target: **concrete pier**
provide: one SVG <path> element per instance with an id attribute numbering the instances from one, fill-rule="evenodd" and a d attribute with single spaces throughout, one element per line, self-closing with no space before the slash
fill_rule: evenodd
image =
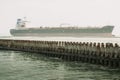
<path id="1" fill-rule="evenodd" d="M 0 49 L 11 50 L 23 51 L 30 52 L 34 52 L 42 54 L 48 56 L 56 57 L 67 60 L 74 61 L 79 61 L 95 64 L 111 67 L 118 68 L 120 68 L 120 48 L 118 44 L 116 43 L 104 43 L 88 42 L 75 42 L 59 41 L 47 41 L 41 40 L 42 41 L 33 40 L 21 40 L 5 39 L 0 39 Z"/>

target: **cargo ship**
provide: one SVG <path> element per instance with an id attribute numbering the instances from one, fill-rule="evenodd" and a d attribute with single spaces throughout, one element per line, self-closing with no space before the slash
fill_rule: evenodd
<path id="1" fill-rule="evenodd" d="M 14 29 L 10 29 L 10 34 L 13 36 L 30 36 L 41 37 L 45 36 L 44 37 L 54 36 L 52 37 L 60 37 L 58 36 L 63 37 L 113 37 L 112 33 L 114 26 L 108 25 L 109 26 L 97 27 L 83 27 L 85 28 L 81 27 L 74 27 L 76 26 L 68 27 L 63 27 L 65 26 L 59 27 L 47 27 L 31 28 L 26 28 L 26 23 L 27 21 L 21 19 L 17 19 L 16 28 Z"/>

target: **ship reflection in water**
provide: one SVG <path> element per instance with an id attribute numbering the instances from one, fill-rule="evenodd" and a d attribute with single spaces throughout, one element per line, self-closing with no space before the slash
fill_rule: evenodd
<path id="1" fill-rule="evenodd" d="M 96 27 L 85 27 L 87 28 L 72 26 L 66 27 L 62 26 L 64 27 L 48 27 L 32 28 L 26 28 L 26 22 L 27 22 L 26 20 L 18 19 L 17 22 L 16 27 L 15 29 L 11 29 L 10 31 L 11 35 L 16 36 L 47 36 L 47 37 L 51 36 L 53 37 L 57 36 L 64 37 L 62 36 L 73 37 L 83 37 L 87 36 L 92 37 L 113 37 L 112 33 L 114 26 L 111 26 L 107 25 L 109 26 L 98 27 L 100 28 Z"/>

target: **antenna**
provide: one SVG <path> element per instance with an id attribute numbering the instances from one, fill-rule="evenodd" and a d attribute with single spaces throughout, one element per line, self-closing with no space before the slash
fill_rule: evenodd
<path id="1" fill-rule="evenodd" d="M 23 20 L 23 27 L 26 27 L 26 23 L 31 21 L 27 21 L 27 17 L 24 17 Z"/>

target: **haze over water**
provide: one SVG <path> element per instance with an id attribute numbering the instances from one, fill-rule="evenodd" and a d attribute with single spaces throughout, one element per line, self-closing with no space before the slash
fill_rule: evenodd
<path id="1" fill-rule="evenodd" d="M 86 27 L 90 26 L 93 27 L 101 27 L 107 25 L 114 25 L 115 27 L 114 34 L 119 35 L 120 37 L 120 9 L 119 9 L 120 7 L 119 2 L 120 4 L 120 0 L 18 0 L 0 0 L 0 11 L 1 9 L 0 18 L 0 35 L 10 35 L 9 33 L 9 29 L 14 28 L 15 28 L 16 24 L 16 20 L 19 18 L 27 17 L 27 21 L 31 21 L 27 23 L 27 27 L 38 27 L 43 26 L 57 27 L 61 24 L 69 24 L 73 26 Z"/>
<path id="2" fill-rule="evenodd" d="M 118 37 L 66 37 L 68 36 L 60 37 L 21 37 L 7 36 L 1 36 L 0 38 L 3 39 L 8 39 L 21 40 L 36 40 L 49 41 L 66 41 L 71 42 L 69 41 L 74 42 L 94 42 L 99 43 L 97 42 L 104 43 L 118 43 L 120 46 L 120 38 Z"/>
<path id="3" fill-rule="evenodd" d="M 22 39 L 22 40 L 26 39 L 31 40 L 40 40 L 61 41 L 68 41 L 89 42 L 102 42 L 107 43 L 105 42 L 118 43 L 120 46 L 120 38 L 91 38 L 85 37 L 81 38 L 73 37 L 44 37 L 40 38 L 34 37 L 7 37 L 4 35 L 10 35 L 9 30 L 15 28 L 16 24 L 16 20 L 19 18 L 27 17 L 27 20 L 31 22 L 27 23 L 27 27 L 54 26 L 58 26 L 62 23 L 66 23 L 72 25 L 72 26 L 76 25 L 82 27 L 93 26 L 91 27 L 95 26 L 99 27 L 107 25 L 114 25 L 115 27 L 113 34 L 114 34 L 120 37 L 120 4 L 120 0 L 18 0 L 0 0 L 0 11 L 1 9 L 0 16 L 0 36 L 4 36 L 0 38 L 1 39 L 13 39 L 17 40 Z M 34 53 L 24 52 L 18 51 L 0 50 L 0 80 L 120 80 L 120 70 L 116 69 L 113 69 L 98 65 L 89 64 L 80 62 L 74 62 L 64 61 L 57 58 L 55 58 L 49 57 Z"/>

